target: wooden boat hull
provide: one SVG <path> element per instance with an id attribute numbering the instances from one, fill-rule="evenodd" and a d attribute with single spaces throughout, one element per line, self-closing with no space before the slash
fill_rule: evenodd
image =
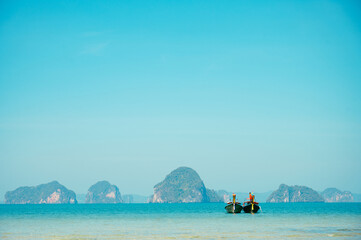
<path id="1" fill-rule="evenodd" d="M 228 213 L 240 213 L 242 210 L 242 206 L 239 204 L 232 205 L 234 204 L 228 204 L 225 208 Z"/>
<path id="2" fill-rule="evenodd" d="M 253 204 L 250 203 L 248 204 L 247 205 L 243 207 L 243 211 L 246 213 L 257 213 L 257 212 L 260 208 L 258 204 Z M 252 204 L 253 205 L 253 209 L 252 206 Z"/>

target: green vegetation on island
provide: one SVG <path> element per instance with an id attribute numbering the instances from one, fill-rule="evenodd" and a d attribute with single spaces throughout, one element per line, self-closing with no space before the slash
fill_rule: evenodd
<path id="1" fill-rule="evenodd" d="M 229 202 L 233 193 L 237 195 L 237 201 L 243 202 L 248 196 L 247 192 L 229 192 L 225 190 L 217 190 L 207 189 L 197 172 L 191 168 L 187 167 L 179 167 L 166 176 L 164 180 L 154 186 L 154 194 L 150 197 L 132 194 L 123 195 L 122 197 L 118 187 L 106 181 L 100 181 L 90 187 L 87 194 L 79 194 L 76 196 L 74 192 L 68 189 L 56 181 L 51 182 L 32 187 L 20 187 L 13 191 L 8 191 L 5 195 L 5 204 L 37 204 L 100 203 L 158 203 L 186 203 Z M 344 191 L 334 188 L 328 188 L 322 192 L 318 192 L 306 186 L 289 186 L 285 184 L 281 184 L 278 189 L 272 192 L 255 193 L 257 203 L 258 202 L 284 203 L 293 202 L 361 202 L 361 194 L 353 194 L 349 191 Z"/>
<path id="2" fill-rule="evenodd" d="M 88 203 L 122 203 L 122 200 L 121 195 L 117 186 L 113 185 L 106 181 L 100 181 L 90 187 L 86 196 L 85 202 Z"/>
<path id="3" fill-rule="evenodd" d="M 13 191 L 8 191 L 5 195 L 5 203 L 8 204 L 55 204 L 68 203 L 72 204 L 77 203 L 76 196 L 73 191 L 69 190 L 58 182 L 54 181 L 49 183 L 40 185 L 33 187 L 20 187 Z"/>
<path id="4" fill-rule="evenodd" d="M 325 201 L 326 202 L 353 202 L 354 200 L 354 198 L 351 192 L 347 191 L 342 191 L 338 189 L 334 188 L 328 188 L 321 193 L 321 194 Z"/>
<path id="5" fill-rule="evenodd" d="M 276 191 L 275 191 L 268 197 L 267 202 L 275 203 L 284 202 L 324 202 L 324 200 L 320 194 L 316 191 L 308 187 L 304 186 L 290 186 L 283 184 L 282 183 Z"/>
<path id="6" fill-rule="evenodd" d="M 149 202 L 156 203 L 178 203 L 201 202 L 222 202 L 222 199 L 217 195 L 215 191 L 206 188 L 203 182 L 196 171 L 188 167 L 179 167 L 166 176 L 166 178 L 161 182 L 154 186 L 154 193 Z"/>

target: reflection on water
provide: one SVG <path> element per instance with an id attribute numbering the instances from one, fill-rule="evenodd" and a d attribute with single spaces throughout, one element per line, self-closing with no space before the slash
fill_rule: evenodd
<path id="1" fill-rule="evenodd" d="M 253 239 L 328 239 L 332 238 L 339 239 L 361 239 L 361 203 L 342 203 L 332 204 L 328 203 L 270 204 L 262 204 L 263 212 L 258 214 L 225 214 L 224 204 L 213 203 L 215 204 L 145 204 L 91 205 L 84 204 L 74 205 L 0 205 L 0 239 L 120 239 Z M 351 209 L 347 213 L 342 209 Z"/>

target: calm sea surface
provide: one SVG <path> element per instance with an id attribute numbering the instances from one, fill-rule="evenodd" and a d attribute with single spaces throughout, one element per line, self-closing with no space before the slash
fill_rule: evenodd
<path id="1" fill-rule="evenodd" d="M 193 239 L 308 239 L 361 239 L 361 203 L 299 203 L 277 204 L 265 203 L 261 204 L 262 212 L 253 215 L 244 213 L 236 214 L 225 214 L 224 204 L 214 203 L 209 204 L 118 204 L 114 205 L 90 204 L 66 205 L 0 205 L 0 239 Z"/>

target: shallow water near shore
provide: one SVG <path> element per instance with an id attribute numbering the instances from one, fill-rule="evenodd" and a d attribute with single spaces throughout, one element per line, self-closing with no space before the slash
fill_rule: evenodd
<path id="1" fill-rule="evenodd" d="M 266 203 L 261 204 L 262 211 L 256 214 L 226 214 L 223 203 L 190 203 L 188 204 L 88 204 L 66 205 L 0 205 L 0 239 L 136 239 L 244 239 L 248 238 L 257 239 L 361 239 L 361 203 L 280 203 L 276 204 Z"/>

